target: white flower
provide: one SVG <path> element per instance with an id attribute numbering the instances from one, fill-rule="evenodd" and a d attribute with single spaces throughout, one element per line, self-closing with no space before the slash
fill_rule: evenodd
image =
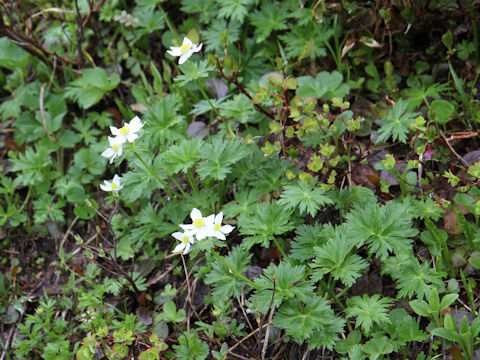
<path id="1" fill-rule="evenodd" d="M 123 127 L 119 129 L 115 127 L 110 126 L 111 133 L 116 136 L 118 143 L 122 144 L 127 141 L 131 143 L 138 138 L 137 132 L 142 128 L 144 124 L 143 124 L 138 116 L 135 116 L 129 123 L 125 123 Z"/>
<path id="2" fill-rule="evenodd" d="M 122 154 L 122 142 L 119 141 L 121 140 L 118 136 L 116 137 L 108 137 L 108 142 L 109 140 L 110 147 L 107 149 L 101 154 L 103 157 L 110 158 L 110 162 L 109 163 L 113 162 L 116 156 L 121 156 Z"/>
<path id="3" fill-rule="evenodd" d="M 190 250 L 191 245 L 195 242 L 194 241 L 193 235 L 188 234 L 188 233 L 175 232 L 171 235 L 182 243 L 178 244 L 172 252 L 177 253 L 183 251 L 183 254 L 187 254 Z"/>
<path id="4" fill-rule="evenodd" d="M 194 208 L 191 212 L 190 216 L 192 220 L 192 224 L 181 224 L 180 227 L 189 235 L 196 236 L 197 240 L 201 241 L 205 238 L 213 235 L 214 214 L 207 217 L 202 217 L 201 213 L 198 209 Z"/>
<path id="5" fill-rule="evenodd" d="M 122 187 L 123 189 L 123 185 L 120 184 L 120 181 L 121 177 L 120 177 L 116 174 L 115 174 L 111 182 L 104 180 L 104 184 L 100 184 L 100 188 L 105 191 L 119 191 Z"/>
<path id="6" fill-rule="evenodd" d="M 184 37 L 182 45 L 180 47 L 176 47 L 172 46 L 171 50 L 167 50 L 167 53 L 173 56 L 180 56 L 179 63 L 179 64 L 183 64 L 193 53 L 198 52 L 201 50 L 203 44 L 202 43 L 198 46 L 191 41 L 191 40 L 186 37 Z"/>
<path id="7" fill-rule="evenodd" d="M 225 235 L 228 234 L 233 231 L 234 227 L 230 225 L 222 225 L 223 216 L 223 212 L 221 212 L 215 216 L 214 223 L 212 228 L 213 230 L 211 236 L 214 236 L 221 240 L 226 240 L 226 239 Z"/>

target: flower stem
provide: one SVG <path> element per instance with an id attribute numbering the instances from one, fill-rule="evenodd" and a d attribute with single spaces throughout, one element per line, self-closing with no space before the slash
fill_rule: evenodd
<path id="1" fill-rule="evenodd" d="M 196 194 L 197 192 L 198 194 L 199 190 L 197 185 L 192 171 L 190 167 L 187 172 L 187 179 L 192 189 Z"/>
<path id="2" fill-rule="evenodd" d="M 164 189 L 167 194 L 173 198 L 176 197 L 181 197 L 181 195 L 171 189 L 167 183 L 156 174 L 153 170 L 140 156 L 135 150 L 134 152 L 135 156 L 140 160 L 145 167 L 150 173 L 153 176 L 164 186 Z"/>
<path id="3" fill-rule="evenodd" d="M 215 114 L 221 118 L 226 127 L 229 134 L 233 137 L 235 137 L 235 135 L 232 130 L 228 122 L 221 114 L 211 101 L 210 99 L 203 88 L 202 88 L 197 79 L 196 83 L 199 88 L 202 95 L 209 104 Z"/>
<path id="4" fill-rule="evenodd" d="M 180 185 L 175 179 L 173 176 L 169 176 L 169 179 L 172 181 L 182 194 L 185 199 L 187 196 L 187 195 Z"/>
<path id="5" fill-rule="evenodd" d="M 275 237 L 273 237 L 273 240 L 278 249 L 282 255 L 282 257 L 286 257 L 287 256 L 285 252 Z"/>
<path id="6" fill-rule="evenodd" d="M 211 251 L 214 256 L 227 267 L 230 271 L 253 287 L 255 288 L 259 287 L 255 283 L 233 268 L 226 262 L 226 260 L 221 257 L 216 251 L 212 249 Z"/>

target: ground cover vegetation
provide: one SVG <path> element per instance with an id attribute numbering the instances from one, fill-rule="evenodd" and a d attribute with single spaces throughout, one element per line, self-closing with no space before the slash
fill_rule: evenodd
<path id="1" fill-rule="evenodd" d="M 264 0 L 85 0 L 45 1 L 0 0 L 0 359 L 383 359 L 480 359 L 480 319 L 478 312 L 480 257 L 480 173 L 478 80 L 480 57 L 478 30 L 480 2 L 471 0 L 280 1 Z"/>

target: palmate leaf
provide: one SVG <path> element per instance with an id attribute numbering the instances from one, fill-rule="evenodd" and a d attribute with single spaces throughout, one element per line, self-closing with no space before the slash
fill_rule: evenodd
<path id="1" fill-rule="evenodd" d="M 244 19 L 247 16 L 250 6 L 253 2 L 253 0 L 217 0 L 218 4 L 220 5 L 220 9 L 218 13 L 218 17 L 231 18 L 232 20 L 236 20 L 242 24 Z"/>
<path id="2" fill-rule="evenodd" d="M 242 245 L 248 249 L 257 243 L 261 243 L 263 247 L 268 247 L 271 240 L 273 240 L 274 236 L 282 234 L 293 229 L 294 225 L 290 220 L 290 211 L 286 211 L 276 203 L 272 204 L 268 203 L 262 203 L 258 204 L 255 204 L 254 213 L 250 215 L 240 216 L 238 222 L 240 233 L 244 235 L 252 235 L 243 239 Z"/>
<path id="3" fill-rule="evenodd" d="M 233 164 L 250 154 L 250 147 L 246 144 L 238 140 L 224 140 L 216 136 L 211 143 L 205 143 L 201 148 L 199 158 L 203 159 L 198 166 L 197 171 L 202 180 L 209 177 L 216 180 L 224 180 L 231 171 L 231 168 Z"/>
<path id="4" fill-rule="evenodd" d="M 273 324 L 277 327 L 284 329 L 288 335 L 292 336 L 297 342 L 302 343 L 305 341 L 309 342 L 311 337 L 315 348 L 324 345 L 331 348 L 338 338 L 337 334 L 342 331 L 345 323 L 343 319 L 335 317 L 333 311 L 330 306 L 324 298 L 314 296 L 304 303 L 297 299 L 292 299 L 284 303 L 275 314 L 273 320 Z M 331 330 L 330 336 L 320 337 L 319 333 L 325 334 Z"/>
<path id="5" fill-rule="evenodd" d="M 247 215 L 253 212 L 253 205 L 259 201 L 262 194 L 258 191 L 245 189 L 240 189 L 235 195 L 235 200 L 227 204 L 223 207 L 224 216 L 229 219 L 234 218 L 239 215 Z"/>
<path id="6" fill-rule="evenodd" d="M 398 297 L 407 297 L 411 298 L 415 295 L 421 300 L 425 295 L 428 297 L 433 286 L 439 290 L 446 288 L 441 278 L 446 275 L 445 273 L 430 267 L 427 261 L 421 264 L 419 262 L 415 257 L 410 257 L 410 261 L 408 265 L 402 266 L 398 272 L 391 273 L 390 275 L 397 283 L 397 287 L 399 290 Z"/>
<path id="7" fill-rule="evenodd" d="M 287 58 L 298 58 L 299 61 L 307 58 L 314 59 L 326 56 L 327 54 L 324 44 L 333 34 L 333 30 L 324 22 L 319 24 L 315 22 L 316 23 L 310 23 L 306 26 L 293 26 L 290 32 L 289 32 L 284 35 L 279 36 L 286 46 Z"/>
<path id="8" fill-rule="evenodd" d="M 255 26 L 254 36 L 257 43 L 263 42 L 270 34 L 273 30 L 284 30 L 288 28 L 286 21 L 292 15 L 288 8 L 282 3 L 277 3 L 269 2 L 262 5 L 261 11 L 255 10 L 249 17 L 250 23 Z"/>
<path id="9" fill-rule="evenodd" d="M 205 283 L 213 286 L 212 294 L 215 301 L 221 303 L 226 301 L 232 297 L 239 297 L 243 287 L 247 283 L 229 270 L 226 266 L 217 259 L 211 263 L 212 269 L 205 278 Z M 234 247 L 228 255 L 222 258 L 234 269 L 241 273 L 246 273 L 252 254 L 238 247 Z"/>
<path id="10" fill-rule="evenodd" d="M 272 264 L 265 270 L 263 275 L 255 279 L 255 283 L 261 288 L 255 295 L 259 309 L 264 313 L 271 307 L 278 307 L 284 301 L 296 297 L 303 301 L 307 301 L 313 294 L 314 287 L 313 284 L 305 279 L 305 272 L 306 270 L 304 266 L 294 266 L 283 260 L 278 266 Z"/>
<path id="11" fill-rule="evenodd" d="M 205 47 L 207 51 L 218 52 L 222 50 L 223 46 L 221 42 L 222 38 L 222 34 L 226 33 L 227 37 L 227 45 L 233 44 L 239 39 L 240 33 L 240 23 L 234 20 L 228 22 L 223 19 L 214 19 L 211 24 L 206 30 L 201 30 L 200 33 L 205 43 Z M 199 12 L 203 13 L 203 9 Z"/>
<path id="12" fill-rule="evenodd" d="M 345 286 L 352 286 L 355 282 L 362 274 L 362 271 L 369 265 L 360 256 L 350 253 L 353 248 L 353 244 L 348 242 L 337 232 L 337 237 L 332 239 L 322 246 L 315 248 L 315 254 L 314 263 L 311 265 L 314 269 L 312 280 L 316 281 L 321 280 L 325 274 L 330 273 L 333 277 L 336 280 L 340 279 Z"/>
<path id="13" fill-rule="evenodd" d="M 379 294 L 375 294 L 371 297 L 365 294 L 363 297 L 357 296 L 347 299 L 347 303 L 348 307 L 345 309 L 346 317 L 349 318 L 356 317 L 356 328 L 361 327 L 364 334 L 368 336 L 374 324 L 391 323 L 387 313 L 389 307 L 393 305 L 393 299 L 387 297 L 381 298 Z"/>
<path id="14" fill-rule="evenodd" d="M 164 167 L 166 172 L 170 174 L 174 174 L 180 171 L 186 173 L 190 168 L 196 164 L 199 155 L 199 151 L 203 141 L 197 138 L 192 139 L 183 139 L 180 143 L 170 146 L 168 150 L 162 155 Z"/>
<path id="15" fill-rule="evenodd" d="M 291 256 L 296 259 L 303 261 L 311 259 L 315 256 L 314 248 L 322 245 L 329 239 L 329 235 L 335 236 L 335 229 L 329 224 L 322 225 L 318 223 L 311 225 L 307 225 L 305 224 L 301 225 L 296 228 L 296 235 L 293 242 L 291 244 Z"/>
<path id="16" fill-rule="evenodd" d="M 147 108 L 143 115 L 145 122 L 144 131 L 148 132 L 150 141 L 154 148 L 159 148 L 166 143 L 171 144 L 177 140 L 184 138 L 187 125 L 184 116 L 178 113 L 182 103 L 181 97 L 175 94 L 170 94 L 165 97 L 155 97 L 151 104 Z"/>
<path id="17" fill-rule="evenodd" d="M 385 260 L 390 252 L 394 252 L 396 254 L 408 252 L 411 248 L 411 237 L 415 236 L 418 232 L 417 228 L 413 228 L 411 212 L 405 208 L 406 205 L 398 202 L 390 201 L 384 207 L 377 204 L 368 203 L 355 207 L 346 217 L 346 238 L 358 247 L 366 243 L 369 245 L 368 252 L 374 255 L 381 260 Z"/>
<path id="18" fill-rule="evenodd" d="M 382 122 L 381 127 L 378 131 L 379 136 L 376 141 L 376 144 L 385 142 L 391 137 L 394 142 L 398 140 L 404 144 L 407 140 L 407 135 L 410 131 L 410 125 L 414 123 L 416 117 L 420 114 L 417 112 L 413 112 L 409 110 L 410 104 L 408 100 L 400 99 L 393 107 L 389 109 L 388 113 L 382 117 Z"/>
<path id="19" fill-rule="evenodd" d="M 281 198 L 278 202 L 278 204 L 290 210 L 298 207 L 301 214 L 309 213 L 312 217 L 316 215 L 317 211 L 326 205 L 333 204 L 333 200 L 325 195 L 325 191 L 319 188 L 315 188 L 314 185 L 298 182 L 297 184 L 285 186 L 284 191 L 281 196 Z"/>

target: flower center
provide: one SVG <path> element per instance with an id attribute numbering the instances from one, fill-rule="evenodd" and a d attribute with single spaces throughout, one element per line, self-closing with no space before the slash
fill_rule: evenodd
<path id="1" fill-rule="evenodd" d="M 199 218 L 194 221 L 193 222 L 194 227 L 199 228 L 203 227 L 205 224 L 205 220 L 203 218 Z"/>
<path id="2" fill-rule="evenodd" d="M 221 227 L 221 225 L 217 223 L 215 223 L 213 227 L 215 231 L 220 231 Z"/>
<path id="3" fill-rule="evenodd" d="M 187 43 L 188 44 L 184 44 L 180 46 L 180 49 L 183 54 L 187 53 L 190 49 L 191 49 L 192 45 Z"/>
<path id="4" fill-rule="evenodd" d="M 119 129 L 120 134 L 125 136 L 129 134 L 130 130 L 128 125 L 124 125 L 123 127 Z"/>
<path id="5" fill-rule="evenodd" d="M 186 236 L 184 236 L 181 241 L 183 243 L 188 243 L 189 242 L 189 238 Z"/>
<path id="6" fill-rule="evenodd" d="M 111 185 L 112 190 L 114 190 L 118 188 L 118 185 L 117 184 L 112 182 Z"/>
<path id="7" fill-rule="evenodd" d="M 119 149 L 119 145 L 115 144 L 111 146 L 112 150 L 115 152 L 117 152 Z"/>

